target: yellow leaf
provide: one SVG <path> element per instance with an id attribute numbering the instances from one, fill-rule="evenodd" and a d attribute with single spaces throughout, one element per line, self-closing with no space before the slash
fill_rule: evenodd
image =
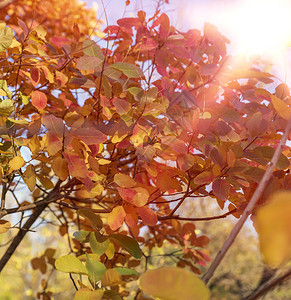
<path id="1" fill-rule="evenodd" d="M 119 186 L 123 188 L 130 188 L 135 186 L 136 184 L 135 180 L 128 175 L 119 173 L 114 175 L 114 182 Z"/>
<path id="2" fill-rule="evenodd" d="M 210 297 L 208 288 L 205 286 L 204 282 L 192 273 L 186 269 L 179 268 L 173 267 L 166 267 L 147 271 L 140 278 L 140 287 L 143 292 L 156 298 L 156 297 L 162 300 L 182 300 L 189 299 L 202 300 L 206 300 Z"/>
<path id="3" fill-rule="evenodd" d="M 273 267 L 278 267 L 285 261 L 291 258 L 291 217 L 291 192 L 285 191 L 274 194 L 269 203 L 258 210 L 256 218 L 256 222 L 257 230 L 259 235 L 260 247 L 261 252 L 266 263 Z"/>
<path id="4" fill-rule="evenodd" d="M 64 181 L 68 176 L 69 175 L 68 164 L 67 160 L 59 156 L 55 158 L 52 163 L 52 167 L 54 172 L 60 179 Z"/>
<path id="5" fill-rule="evenodd" d="M 93 291 L 85 289 L 81 289 L 77 291 L 75 295 L 74 300 L 100 300 L 104 297 L 103 296 L 104 291 L 101 289 L 95 290 Z"/>
<path id="6" fill-rule="evenodd" d="M 11 223 L 9 221 L 5 220 L 0 220 L 0 234 L 7 232 L 11 226 Z"/>
<path id="7" fill-rule="evenodd" d="M 11 161 L 10 159 L 9 165 L 12 170 L 17 170 L 24 166 L 25 162 L 23 158 L 20 156 L 15 156 Z"/>
<path id="8" fill-rule="evenodd" d="M 105 273 L 102 277 L 101 282 L 102 282 L 102 286 L 113 286 L 121 283 L 122 282 L 121 277 L 117 270 L 111 269 L 107 269 Z"/>
<path id="9" fill-rule="evenodd" d="M 115 253 L 115 248 L 113 243 L 110 243 L 107 250 L 106 249 L 105 253 L 109 260 L 112 259 Z"/>
<path id="10" fill-rule="evenodd" d="M 283 119 L 289 120 L 290 114 L 290 109 L 288 105 L 280 99 L 277 97 L 273 95 L 271 95 L 272 105 L 273 103 L 274 108 L 280 117 L 285 118 Z"/>
<path id="11" fill-rule="evenodd" d="M 106 159 L 99 159 L 98 161 L 99 165 L 106 165 L 111 163 L 111 161 Z"/>
<path id="12" fill-rule="evenodd" d="M 24 175 L 24 181 L 27 186 L 31 192 L 34 190 L 36 183 L 36 174 L 33 166 L 32 165 L 28 165 L 23 175 Z"/>

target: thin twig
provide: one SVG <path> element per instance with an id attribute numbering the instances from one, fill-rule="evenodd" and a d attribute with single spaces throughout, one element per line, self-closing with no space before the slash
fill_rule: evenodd
<path id="1" fill-rule="evenodd" d="M 263 176 L 257 188 L 238 222 L 236 224 L 222 247 L 217 254 L 214 260 L 208 270 L 203 276 L 203 280 L 207 283 L 213 275 L 215 271 L 221 262 L 228 250 L 230 248 L 241 229 L 243 225 L 248 217 L 252 212 L 255 206 L 262 194 L 271 176 L 281 154 L 282 150 L 285 145 L 290 132 L 291 126 L 291 116 L 287 123 L 286 128 L 281 140 L 276 149 L 268 167 Z"/>

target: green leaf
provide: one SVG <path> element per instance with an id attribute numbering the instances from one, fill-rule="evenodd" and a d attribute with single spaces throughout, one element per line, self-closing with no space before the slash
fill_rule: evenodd
<path id="1" fill-rule="evenodd" d="M 116 69 L 120 71 L 129 78 L 137 78 L 142 77 L 144 76 L 142 71 L 139 67 L 129 63 L 119 62 L 118 62 L 111 65 L 109 66 L 112 68 Z"/>
<path id="2" fill-rule="evenodd" d="M 91 224 L 94 229 L 99 230 L 103 227 L 103 223 L 101 219 L 98 214 L 93 213 L 91 210 L 84 208 L 78 210 L 79 215 L 80 215 L 85 218 L 89 220 Z"/>
<path id="3" fill-rule="evenodd" d="M 108 248 L 110 243 L 110 240 L 101 236 L 100 233 L 97 233 L 91 232 L 90 235 L 89 240 L 90 246 L 93 252 L 94 253 L 100 255 L 104 254 Z M 99 234 L 99 236 L 97 235 Z"/>
<path id="4" fill-rule="evenodd" d="M 141 257 L 141 251 L 138 244 L 136 240 L 125 235 L 117 234 L 112 234 L 108 236 L 111 240 L 111 241 L 120 246 L 134 257 L 137 259 L 140 259 Z"/>
<path id="5" fill-rule="evenodd" d="M 92 260 L 88 254 L 86 254 L 87 259 L 86 260 L 86 267 L 88 271 L 90 277 L 93 282 L 96 282 L 100 280 L 105 273 L 106 272 L 106 268 L 102 263 L 97 260 Z"/>
<path id="6" fill-rule="evenodd" d="M 83 274 L 88 275 L 87 269 L 86 268 L 80 260 L 73 255 L 65 255 L 56 259 L 55 264 L 56 269 L 62 272 L 68 273 Z"/>
<path id="7" fill-rule="evenodd" d="M 135 276 L 137 275 L 138 277 L 139 273 L 138 272 L 132 269 L 125 268 L 120 267 L 116 268 L 113 268 L 121 275 Z"/>
<path id="8" fill-rule="evenodd" d="M 5 27 L 0 29 L 0 52 L 2 52 L 8 49 L 12 43 L 13 39 L 13 33 L 12 29 L 8 27 Z"/>
<path id="9" fill-rule="evenodd" d="M 83 51 L 85 55 L 90 56 L 96 57 L 100 59 L 100 60 L 104 60 L 104 55 L 101 49 L 96 43 L 95 41 L 91 40 L 85 40 L 83 44 L 84 51 L 83 49 Z"/>
<path id="10" fill-rule="evenodd" d="M 189 299 L 202 300 L 206 300 L 210 298 L 210 294 L 208 289 L 202 280 L 186 269 L 179 268 L 173 267 L 167 267 L 146 271 L 140 278 L 140 287 L 143 292 L 156 298 L 156 297 L 162 300 L 180 300 Z"/>
<path id="11" fill-rule="evenodd" d="M 78 231 L 74 233 L 73 236 L 81 243 L 85 243 L 89 241 L 88 238 L 89 233 L 90 235 L 90 231 Z"/>

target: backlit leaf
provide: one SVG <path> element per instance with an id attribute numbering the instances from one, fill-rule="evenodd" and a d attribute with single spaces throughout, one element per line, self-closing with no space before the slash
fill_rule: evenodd
<path id="1" fill-rule="evenodd" d="M 77 64 L 77 68 L 81 70 L 87 70 L 94 69 L 99 66 L 101 65 L 102 61 L 100 58 L 93 56 L 95 57 L 88 56 L 84 56 L 79 59 Z"/>
<path id="2" fill-rule="evenodd" d="M 9 48 L 12 43 L 13 39 L 13 32 L 11 28 L 9 27 L 5 27 L 0 29 L 0 52 L 2 52 Z"/>
<path id="3" fill-rule="evenodd" d="M 81 159 L 77 153 L 71 151 L 69 152 L 64 151 L 63 154 L 63 155 L 66 159 L 68 163 L 68 165 L 69 171 L 72 176 L 84 178 L 87 177 L 88 171 L 88 170 L 85 163 L 83 159 Z"/>
<path id="4" fill-rule="evenodd" d="M 101 143 L 105 142 L 107 139 L 106 135 L 105 135 L 100 131 L 94 128 L 80 128 L 78 129 L 73 131 L 72 134 L 77 137 L 81 139 L 82 141 L 88 145 L 100 144 Z"/>
<path id="5" fill-rule="evenodd" d="M 110 240 L 106 238 L 100 237 L 102 239 L 98 240 L 97 241 L 97 237 L 96 239 L 98 233 L 92 232 L 90 234 L 89 241 L 92 252 L 98 255 L 101 255 L 105 253 L 109 246 Z M 100 236 L 100 233 L 99 234 Z"/>
<path id="6" fill-rule="evenodd" d="M 291 224 L 291 191 L 285 191 L 274 194 L 268 204 L 259 208 L 256 217 L 256 227 L 258 232 L 260 244 L 260 249 L 264 259 L 271 267 L 278 267 L 285 261 L 291 258 L 291 230 L 290 232 Z"/>
<path id="7" fill-rule="evenodd" d="M 106 267 L 102 263 L 97 260 L 93 259 L 92 260 L 88 254 L 85 256 L 87 257 L 86 262 L 86 267 L 88 271 L 88 273 L 90 277 L 93 282 L 96 282 L 100 280 L 106 271 Z"/>
<path id="8" fill-rule="evenodd" d="M 74 299 L 75 300 L 102 300 L 103 298 L 104 290 L 100 289 L 94 290 L 95 291 L 83 289 L 79 289 L 76 293 Z"/>
<path id="9" fill-rule="evenodd" d="M 136 271 L 135 270 L 126 268 L 119 267 L 118 268 L 114 268 L 120 275 L 135 276 L 140 274 Z"/>
<path id="10" fill-rule="evenodd" d="M 47 97 L 43 92 L 39 91 L 33 91 L 31 95 L 31 101 L 32 105 L 38 109 L 44 109 L 46 107 L 47 103 Z"/>
<path id="11" fill-rule="evenodd" d="M 229 182 L 225 179 L 218 178 L 216 179 L 215 179 L 212 185 L 213 193 L 214 191 L 215 196 L 217 196 L 220 200 L 225 201 L 228 199 L 229 194 L 230 190 L 230 186 Z"/>
<path id="12" fill-rule="evenodd" d="M 5 220 L 0 220 L 0 234 L 7 232 L 11 226 L 11 223 L 9 221 Z"/>
<path id="13" fill-rule="evenodd" d="M 288 120 L 290 116 L 290 109 L 288 105 L 280 99 L 277 97 L 273 95 L 271 95 L 272 105 L 273 103 L 274 108 L 280 117 L 284 118 L 284 119 Z"/>
<path id="14" fill-rule="evenodd" d="M 9 165 L 12 170 L 17 170 L 24 166 L 25 162 L 23 158 L 20 156 L 16 156 L 14 157 L 9 161 Z"/>
<path id="15" fill-rule="evenodd" d="M 102 52 L 101 48 L 97 45 L 95 41 L 91 40 L 85 40 L 83 44 L 84 51 L 83 49 L 83 51 L 85 55 L 93 57 L 92 56 L 98 57 L 101 60 L 105 59 L 104 58 L 103 52 Z"/>
<path id="16" fill-rule="evenodd" d="M 183 300 L 187 299 L 204 300 L 210 299 L 210 294 L 208 289 L 202 280 L 186 269 L 171 267 L 152 270 L 150 270 L 141 275 L 140 280 L 140 288 L 144 293 L 153 297 L 156 297 L 162 300 Z"/>
<path id="17" fill-rule="evenodd" d="M 158 220 L 157 217 L 156 213 L 153 210 L 146 206 L 145 206 L 137 208 L 137 211 L 142 220 L 145 225 L 151 226 L 155 226 Z"/>
<path id="18" fill-rule="evenodd" d="M 126 215 L 126 214 L 122 206 L 115 206 L 112 211 L 108 214 L 108 224 L 113 231 L 114 229 L 114 231 L 121 227 L 123 225 L 124 219 Z"/>
<path id="19" fill-rule="evenodd" d="M 137 78 L 142 77 L 144 76 L 142 71 L 139 67 L 129 63 L 121 62 L 117 62 L 109 66 L 120 71 L 129 78 Z"/>
<path id="20" fill-rule="evenodd" d="M 83 274 L 87 275 L 88 273 L 87 269 L 79 259 L 73 255 L 66 255 L 56 259 L 55 264 L 56 269 L 62 272 L 70 273 Z"/>
<path id="21" fill-rule="evenodd" d="M 142 258 L 141 257 L 141 251 L 137 242 L 137 241 L 130 237 L 125 235 L 117 234 L 113 234 L 109 235 L 109 237 L 111 240 L 111 241 L 120 246 L 135 258 L 138 259 Z"/>
<path id="22" fill-rule="evenodd" d="M 63 158 L 60 156 L 59 156 L 55 158 L 52 163 L 52 168 L 54 172 L 60 179 L 64 181 L 68 176 L 69 175 L 68 164 L 67 160 Z"/>
<path id="23" fill-rule="evenodd" d="M 135 180 L 128 175 L 120 173 L 116 173 L 114 177 L 114 182 L 119 186 L 123 188 L 130 188 L 135 186 L 136 184 Z"/>
<path id="24" fill-rule="evenodd" d="M 24 180 L 24 181 L 27 186 L 31 192 L 33 191 L 36 185 L 36 174 L 33 165 L 29 164 L 31 165 L 28 165 L 24 173 L 23 172 Z"/>
<path id="25" fill-rule="evenodd" d="M 101 280 L 102 286 L 112 286 L 120 284 L 122 282 L 121 277 L 118 271 L 114 269 L 107 269 L 103 276 Z"/>

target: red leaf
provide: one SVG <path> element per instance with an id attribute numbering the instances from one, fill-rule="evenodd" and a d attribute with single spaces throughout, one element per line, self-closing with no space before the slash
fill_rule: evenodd
<path id="1" fill-rule="evenodd" d="M 77 153 L 65 151 L 64 150 L 63 155 L 67 160 L 68 162 L 68 166 L 70 174 L 75 177 L 79 177 L 83 178 L 87 177 L 88 173 L 88 170 L 84 161 L 84 159 L 81 159 Z"/>
<path id="2" fill-rule="evenodd" d="M 123 188 L 117 187 L 117 189 L 122 199 L 138 207 L 144 206 L 147 202 L 149 197 L 148 191 L 145 189 L 140 187 L 134 188 Z"/>
<path id="3" fill-rule="evenodd" d="M 38 69 L 36 68 L 31 68 L 30 72 L 32 83 L 34 86 L 38 85 L 38 84 L 40 80 L 40 73 Z"/>
<path id="4" fill-rule="evenodd" d="M 32 105 L 38 109 L 44 109 L 46 107 L 47 103 L 47 99 L 46 95 L 42 92 L 38 91 L 33 91 L 31 95 L 31 99 Z"/>
<path id="5" fill-rule="evenodd" d="M 219 179 L 215 179 L 212 185 L 212 188 L 215 195 L 216 196 L 223 201 L 226 201 L 228 198 L 230 190 L 230 186 L 229 182 L 225 179 L 217 178 Z"/>
<path id="6" fill-rule="evenodd" d="M 153 210 L 146 206 L 141 207 L 137 208 L 137 211 L 142 220 L 145 225 L 151 226 L 155 226 L 158 220 L 157 217 L 156 213 Z"/>
<path id="7" fill-rule="evenodd" d="M 51 114 L 47 115 L 44 115 L 42 118 L 42 124 L 49 130 L 57 135 L 58 137 L 62 138 L 65 133 L 66 128 L 64 124 L 62 119 L 58 118 Z"/>
<path id="8" fill-rule="evenodd" d="M 51 38 L 51 42 L 56 45 L 56 46 L 60 48 L 65 44 L 69 44 L 70 42 L 70 40 L 64 37 L 58 36 L 53 37 Z"/>
<path id="9" fill-rule="evenodd" d="M 88 145 L 100 144 L 101 143 L 105 142 L 107 139 L 106 135 L 105 135 L 100 131 L 94 128 L 80 128 L 72 132 L 73 135 L 80 139 L 85 143 Z"/>
<path id="10" fill-rule="evenodd" d="M 124 19 L 119 19 L 117 22 L 118 25 L 122 27 L 128 27 L 141 26 L 141 23 L 139 19 L 137 18 L 122 18 Z"/>

